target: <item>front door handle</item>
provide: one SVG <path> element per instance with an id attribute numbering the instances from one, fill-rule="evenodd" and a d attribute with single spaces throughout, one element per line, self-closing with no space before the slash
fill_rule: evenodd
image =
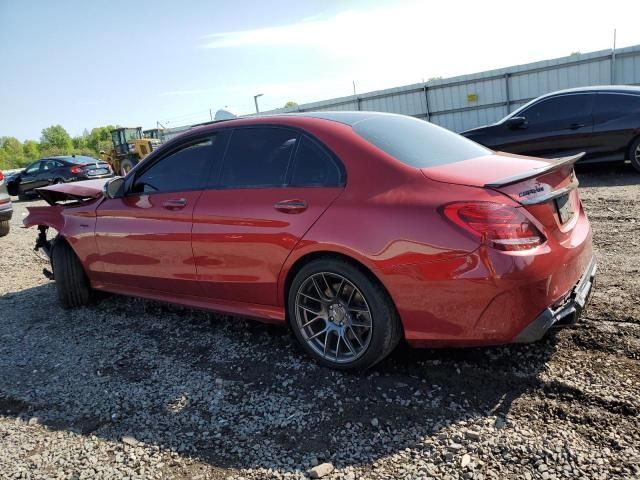
<path id="1" fill-rule="evenodd" d="M 585 127 L 585 124 L 577 123 L 574 123 L 570 124 L 570 129 L 575 130 L 580 128 Z"/>
<path id="2" fill-rule="evenodd" d="M 297 199 L 289 200 L 280 201 L 274 204 L 274 208 L 279 211 L 290 214 L 296 213 L 300 213 L 304 211 L 309 207 L 306 201 Z"/>
<path id="3" fill-rule="evenodd" d="M 172 199 L 168 200 L 163 203 L 163 207 L 170 210 L 176 210 L 184 208 L 187 204 L 187 200 L 184 198 L 180 198 L 178 199 Z"/>

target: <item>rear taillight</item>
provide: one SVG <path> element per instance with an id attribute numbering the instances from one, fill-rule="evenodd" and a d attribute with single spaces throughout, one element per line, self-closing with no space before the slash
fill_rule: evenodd
<path id="1" fill-rule="evenodd" d="M 457 225 L 478 237 L 486 244 L 503 251 L 517 251 L 531 249 L 545 242 L 545 238 L 540 231 L 518 208 L 491 202 L 458 202 L 444 205 L 443 212 L 445 217 Z"/>
<path id="2" fill-rule="evenodd" d="M 4 175 L 2 171 L 0 171 L 0 182 L 3 181 L 4 177 Z"/>
<path id="3" fill-rule="evenodd" d="M 87 165 L 85 164 L 81 165 L 75 166 L 70 169 L 71 173 L 78 174 L 78 173 L 82 173 L 83 168 Z"/>

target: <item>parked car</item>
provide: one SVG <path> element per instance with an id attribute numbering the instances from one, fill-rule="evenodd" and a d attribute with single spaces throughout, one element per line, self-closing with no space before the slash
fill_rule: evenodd
<path id="1" fill-rule="evenodd" d="M 10 221 L 12 217 L 13 211 L 10 196 L 8 195 L 6 183 L 4 175 L 2 171 L 0 171 L 0 237 L 8 235 L 10 231 Z"/>
<path id="2" fill-rule="evenodd" d="M 581 162 L 601 162 L 630 160 L 635 169 L 640 170 L 640 87 L 624 86 L 603 86 L 579 88 L 554 92 L 535 99 L 494 124 L 465 131 L 462 135 L 495 150 L 527 155 L 550 157 L 586 152 Z"/>
<path id="3" fill-rule="evenodd" d="M 91 157 L 71 155 L 72 156 L 59 156 L 40 159 L 27 166 L 23 171 L 13 175 L 8 182 L 8 189 L 10 194 L 24 199 L 31 195 L 35 194 L 34 189 L 53 184 L 71 182 L 81 180 L 100 178 L 105 178 L 113 176 L 113 171 L 108 163 Z"/>
<path id="4" fill-rule="evenodd" d="M 87 304 L 92 289 L 133 295 L 289 325 L 305 350 L 322 364 L 341 369 L 370 367 L 390 353 L 403 336 L 413 346 L 464 346 L 536 341 L 551 327 L 576 322 L 591 289 L 595 271 L 590 226 L 580 202 L 571 157 L 553 161 L 499 154 L 445 129 L 411 117 L 369 112 L 318 112 L 228 120 L 188 132 L 155 151 L 125 177 L 45 187 L 38 192 L 51 204 L 71 202 L 70 206 L 31 207 L 24 226 L 41 226 L 37 244 L 50 254 L 59 299 L 65 308 Z M 53 241 L 46 238 L 49 226 L 60 231 Z"/>

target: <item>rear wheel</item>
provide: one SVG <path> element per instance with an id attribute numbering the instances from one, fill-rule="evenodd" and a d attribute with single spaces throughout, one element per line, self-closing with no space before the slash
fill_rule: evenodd
<path id="1" fill-rule="evenodd" d="M 10 224 L 9 220 L 2 220 L 4 221 L 0 221 L 0 237 L 2 237 L 8 235 L 10 231 Z"/>
<path id="2" fill-rule="evenodd" d="M 633 167 L 640 173 L 640 137 L 638 137 L 631 146 L 629 153 L 629 158 Z"/>
<path id="3" fill-rule="evenodd" d="M 307 353 L 323 365 L 344 370 L 369 368 L 387 356 L 396 346 L 401 336 L 400 322 L 394 307 L 387 293 L 381 285 L 370 278 L 365 272 L 348 262 L 338 259 L 328 258 L 313 261 L 302 267 L 293 280 L 288 296 L 288 310 L 291 325 L 297 338 Z"/>
<path id="4" fill-rule="evenodd" d="M 69 308 L 82 306 L 89 303 L 90 295 L 89 281 L 77 256 L 70 246 L 62 237 L 58 236 L 55 240 L 52 252 L 52 264 L 54 277 L 59 300 L 61 304 L 64 308 Z"/>

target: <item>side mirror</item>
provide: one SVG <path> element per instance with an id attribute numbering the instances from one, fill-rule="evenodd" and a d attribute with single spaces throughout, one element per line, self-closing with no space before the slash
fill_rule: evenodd
<path id="1" fill-rule="evenodd" d="M 505 123 L 507 127 L 511 129 L 522 128 L 527 128 L 528 126 L 528 122 L 526 118 L 527 117 L 515 116 L 517 117 L 512 117 L 508 119 L 507 119 Z"/>
<path id="2" fill-rule="evenodd" d="M 103 192 L 104 196 L 108 199 L 112 199 L 122 197 L 124 194 L 124 178 L 119 176 L 110 179 L 104 184 L 103 188 Z"/>

